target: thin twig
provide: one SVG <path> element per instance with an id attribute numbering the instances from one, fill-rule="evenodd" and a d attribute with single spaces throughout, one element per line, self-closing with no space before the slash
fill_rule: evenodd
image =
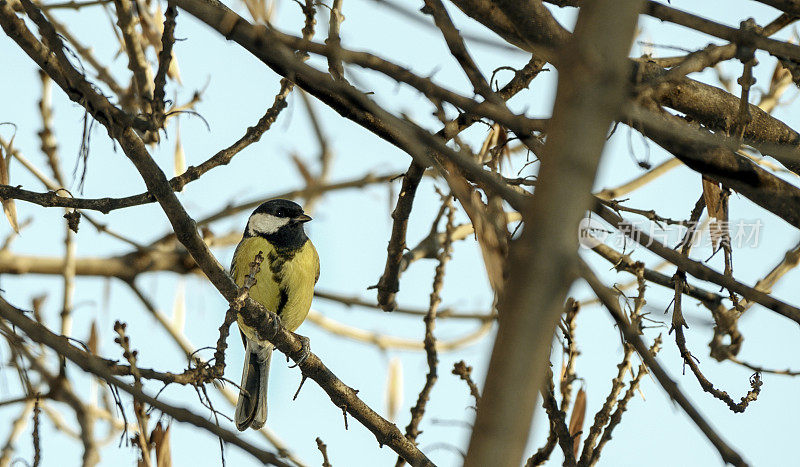
<path id="1" fill-rule="evenodd" d="M 177 9 L 174 5 L 168 5 L 166 10 L 161 41 L 161 49 L 158 54 L 158 66 L 154 81 L 153 118 L 155 118 L 154 127 L 159 128 L 163 125 L 165 102 L 166 80 L 172 59 L 172 51 L 175 40 L 175 32 Z"/>
<path id="2" fill-rule="evenodd" d="M 316 437 L 316 443 L 318 448 L 323 458 L 322 467 L 332 467 L 332 464 L 329 462 L 326 444 L 320 439 L 322 438 Z"/>
<path id="3" fill-rule="evenodd" d="M 41 411 L 40 406 L 40 400 L 38 396 L 34 401 L 33 416 L 33 428 L 32 437 L 34 453 L 33 463 L 33 467 L 38 467 L 41 461 L 41 457 L 40 436 L 39 432 L 40 424 L 40 415 Z"/>
<path id="4" fill-rule="evenodd" d="M 618 426 L 627 407 L 628 402 L 632 399 L 638 389 L 641 380 L 644 375 L 648 373 L 646 364 L 641 362 L 636 375 L 630 383 L 624 395 L 617 403 L 617 408 L 611 416 L 596 447 L 592 452 L 589 465 L 594 466 L 599 460 L 602 450 L 611 438 L 614 429 Z M 650 354 L 654 357 L 658 354 L 661 346 L 661 335 L 658 335 L 649 349 Z"/>
<path id="5" fill-rule="evenodd" d="M 552 370 L 548 366 L 547 373 L 547 389 L 542 389 L 541 394 L 543 398 L 543 405 L 551 423 L 551 429 L 555 435 L 564 455 L 564 467 L 572 467 L 576 466 L 576 461 L 574 451 L 574 443 L 566 422 L 566 415 L 564 411 L 559 408 L 555 396 Z M 534 466 L 537 461 L 535 458 L 530 464 Z"/>
<path id="6" fill-rule="evenodd" d="M 617 398 L 620 392 L 625 386 L 624 379 L 631 367 L 631 359 L 634 349 L 631 345 L 626 343 L 623 347 L 623 357 L 621 362 L 617 365 L 618 371 L 616 376 L 612 381 L 612 387 L 603 404 L 595 415 L 594 421 L 584 442 L 582 452 L 579 460 L 578 465 L 582 467 L 588 465 L 590 458 L 595 447 L 595 442 L 600 435 L 603 429 L 609 422 L 611 414 L 617 402 Z"/>
<path id="7" fill-rule="evenodd" d="M 29 419 L 28 417 L 34 406 L 34 399 L 29 399 L 19 414 L 10 424 L 10 429 L 8 435 L 0 453 L 0 465 L 6 466 L 10 464 L 11 458 L 14 452 L 14 444 L 16 440 L 26 428 Z"/>
<path id="8" fill-rule="evenodd" d="M 411 409 L 411 419 L 406 428 L 405 437 L 411 442 L 415 442 L 420 433 L 418 427 L 425 413 L 427 403 L 434 385 L 438 379 L 438 357 L 436 349 L 436 340 L 433 334 L 438 307 L 441 302 L 441 291 L 443 287 L 446 266 L 450 258 L 452 247 L 451 237 L 455 214 L 451 196 L 447 196 L 444 202 L 448 205 L 448 213 L 445 230 L 446 234 L 444 245 L 438 258 L 439 262 L 435 270 L 428 312 L 424 319 L 425 325 L 425 332 L 424 343 L 429 371 L 426 376 L 425 384 L 419 394 L 416 403 Z M 395 465 L 400 467 L 407 461 L 400 455 Z"/>
<path id="9" fill-rule="evenodd" d="M 736 466 L 743 466 L 747 465 L 740 455 L 724 441 L 686 397 L 674 381 L 670 378 L 650 352 L 645 343 L 627 322 L 617 300 L 615 293 L 602 284 L 588 265 L 579 258 L 579 265 L 582 277 L 587 282 L 609 311 L 623 334 L 625 340 L 633 346 L 667 394 L 680 406 L 714 446 L 724 461 Z"/>
<path id="10" fill-rule="evenodd" d="M 117 388 L 133 396 L 137 400 L 167 414 L 177 421 L 191 424 L 222 438 L 226 442 L 242 448 L 262 462 L 280 466 L 288 466 L 285 462 L 281 461 L 275 454 L 261 449 L 251 444 L 232 432 L 222 428 L 211 422 L 204 416 L 197 415 L 183 407 L 176 407 L 150 396 L 134 385 L 128 384 L 115 376 L 107 369 L 107 363 L 101 359 L 85 351 L 74 346 L 61 337 L 51 332 L 43 326 L 28 318 L 26 313 L 12 306 L 0 297 L 0 317 L 11 323 L 30 338 L 47 346 L 63 357 L 73 362 L 82 369 L 97 376 Z M 35 358 L 28 361 L 34 362 Z"/>
<path id="11" fill-rule="evenodd" d="M 153 99 L 153 82 L 152 73 L 142 48 L 143 41 L 135 27 L 131 0 L 114 0 L 117 16 L 117 23 L 123 36 L 125 47 L 128 57 L 128 66 L 133 74 L 140 108 L 144 113 L 150 113 Z"/>
<path id="12" fill-rule="evenodd" d="M 148 467 L 152 465 L 151 459 L 148 423 L 149 418 L 144 408 L 144 404 L 140 400 L 134 399 L 134 412 L 136 416 L 138 424 L 138 428 L 136 441 L 140 449 L 141 457 L 141 461 L 144 467 Z M 140 391 L 143 389 L 142 378 L 141 373 L 137 365 L 137 357 L 138 351 L 131 350 L 129 338 L 126 333 L 126 324 L 116 321 L 114 325 L 114 330 L 119 336 L 114 340 L 123 350 L 123 357 L 129 362 L 131 375 L 134 377 L 134 388 Z"/>
<path id="13" fill-rule="evenodd" d="M 472 367 L 467 365 L 462 359 L 454 364 L 452 371 L 452 374 L 459 376 L 461 380 L 465 381 L 468 386 L 470 393 L 475 400 L 476 406 L 480 400 L 480 392 L 477 386 L 471 377 Z"/>
<path id="14" fill-rule="evenodd" d="M 754 301 L 790 319 L 800 325 L 800 309 L 775 298 L 761 291 L 745 285 L 731 277 L 719 273 L 699 262 L 691 260 L 670 248 L 665 246 L 631 224 L 627 222 L 612 212 L 607 208 L 601 207 L 595 210 L 605 220 L 622 231 L 630 238 L 665 259 L 676 265 L 679 269 L 700 279 L 712 282 L 728 289 Z"/>

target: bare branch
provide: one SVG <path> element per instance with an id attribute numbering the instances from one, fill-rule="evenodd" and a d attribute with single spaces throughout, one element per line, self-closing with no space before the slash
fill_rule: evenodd
<path id="1" fill-rule="evenodd" d="M 715 447 L 724 461 L 736 466 L 743 466 L 747 465 L 738 453 L 726 444 L 680 390 L 677 385 L 666 373 L 658 363 L 638 334 L 628 324 L 613 292 L 604 286 L 594 274 L 589 266 L 579 259 L 581 274 L 609 311 L 623 334 L 626 341 L 634 347 L 664 390 L 686 413 Z"/>

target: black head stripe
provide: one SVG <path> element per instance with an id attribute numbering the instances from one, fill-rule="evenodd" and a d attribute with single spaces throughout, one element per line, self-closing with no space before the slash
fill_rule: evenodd
<path id="1" fill-rule="evenodd" d="M 261 213 L 270 214 L 279 217 L 295 217 L 303 213 L 302 207 L 296 203 L 292 201 L 284 199 L 273 199 L 261 204 L 253 213 Z"/>
<path id="2" fill-rule="evenodd" d="M 307 239 L 302 222 L 297 222 L 291 221 L 273 233 L 267 233 L 255 231 L 252 235 L 258 235 L 270 242 L 277 250 L 294 250 L 303 246 Z M 256 213 L 268 214 L 276 217 L 293 219 L 303 214 L 303 210 L 301 206 L 289 200 L 281 199 L 274 199 L 261 204 L 252 214 L 258 214 Z M 249 231 L 245 235 L 251 235 Z"/>

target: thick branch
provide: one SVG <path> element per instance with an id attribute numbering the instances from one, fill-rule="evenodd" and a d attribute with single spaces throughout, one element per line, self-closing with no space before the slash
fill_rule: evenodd
<path id="1" fill-rule="evenodd" d="M 487 27 L 510 43 L 534 53 L 540 53 L 542 49 L 532 45 L 544 42 L 547 47 L 558 50 L 572 35 L 564 28 L 545 10 L 539 18 L 516 14 L 517 9 L 510 9 L 510 14 L 505 14 L 491 2 L 480 0 L 454 0 L 454 4 L 466 14 Z M 731 128 L 737 117 L 740 105 L 740 98 L 716 87 L 687 78 L 683 78 L 661 88 L 654 95 L 658 102 L 685 114 L 705 125 L 716 130 L 725 131 Z M 784 123 L 753 105 L 748 105 L 752 120 L 743 135 L 745 142 L 756 145 L 764 153 L 774 157 L 792 171 L 800 174 L 800 134 Z M 628 60 L 631 84 L 638 85 L 659 79 L 669 72 L 653 62 Z M 564 65 L 551 54 L 549 58 L 559 69 Z M 777 147 L 784 149 L 780 154 L 772 154 Z M 524 5 L 537 2 L 526 0 L 518 3 Z M 541 28 L 540 22 L 547 24 L 545 28 Z M 634 121 L 632 126 L 636 127 L 639 123 Z M 616 24 L 616 20 L 611 20 L 611 24 Z M 550 31 L 549 35 L 541 32 Z"/>
<path id="2" fill-rule="evenodd" d="M 566 47 L 560 70 L 556 101 L 533 200 L 521 210 L 526 227 L 520 238 L 512 242 L 509 253 L 506 284 L 498 305 L 499 327 L 480 404 L 472 433 L 465 466 L 520 465 L 538 395 L 544 384 L 545 365 L 548 359 L 554 328 L 573 277 L 578 239 L 563 232 L 576 230 L 581 215 L 589 205 L 587 194 L 591 188 L 608 128 L 625 99 L 625 61 L 635 26 L 640 2 L 601 0 L 581 9 L 573 39 Z M 503 8 L 516 9 L 517 2 L 498 2 Z M 618 27 L 611 32 L 603 26 L 613 21 Z"/>

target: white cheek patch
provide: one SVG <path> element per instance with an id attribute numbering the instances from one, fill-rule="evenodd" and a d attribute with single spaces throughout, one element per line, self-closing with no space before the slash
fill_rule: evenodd
<path id="1" fill-rule="evenodd" d="M 251 216 L 248 222 L 247 231 L 250 236 L 254 236 L 260 234 L 272 234 L 278 231 L 282 227 L 288 223 L 290 219 L 277 217 L 270 214 L 260 213 L 256 213 Z"/>

